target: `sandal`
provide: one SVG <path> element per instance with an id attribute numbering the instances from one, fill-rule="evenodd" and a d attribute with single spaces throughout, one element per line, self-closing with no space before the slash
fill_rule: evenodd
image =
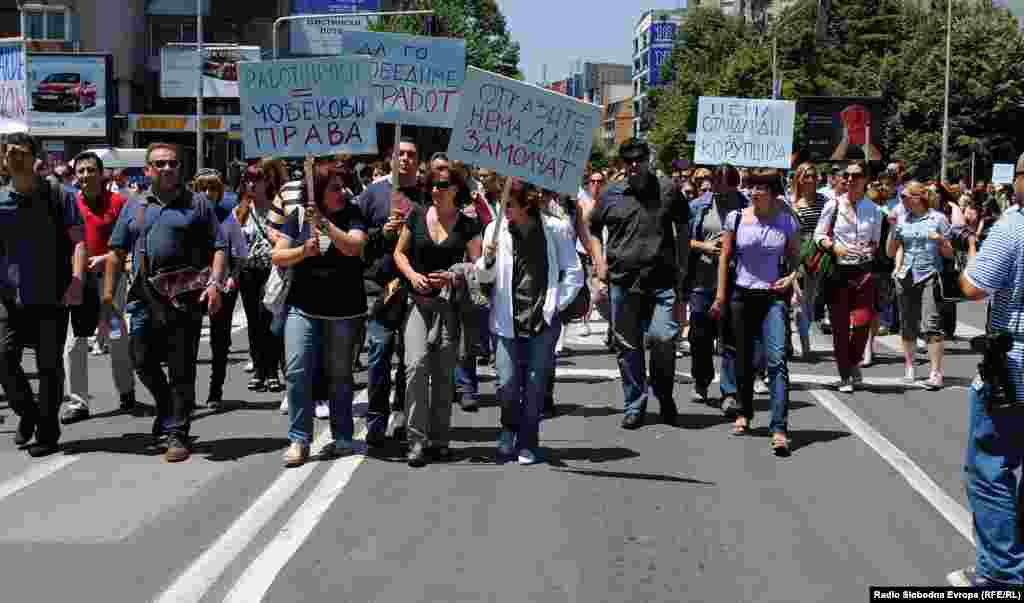
<path id="1" fill-rule="evenodd" d="M 258 392 L 263 392 L 267 391 L 266 382 L 260 378 L 254 377 L 249 380 L 247 386 L 249 391 Z"/>
<path id="2" fill-rule="evenodd" d="M 733 430 L 732 435 L 737 436 L 742 436 L 750 434 L 750 424 L 749 420 L 744 417 L 738 417 Z"/>
<path id="3" fill-rule="evenodd" d="M 775 456 L 784 457 L 789 456 L 790 452 L 789 441 L 783 433 L 777 433 L 773 435 L 771 446 L 771 449 Z"/>
<path id="4" fill-rule="evenodd" d="M 274 393 L 278 393 L 283 392 L 285 388 L 281 382 L 277 377 L 271 377 L 265 381 L 265 387 L 267 391 Z"/>

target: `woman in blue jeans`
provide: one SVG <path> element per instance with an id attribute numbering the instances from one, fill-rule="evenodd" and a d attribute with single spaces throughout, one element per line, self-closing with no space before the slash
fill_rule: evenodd
<path id="1" fill-rule="evenodd" d="M 544 213 L 545 195 L 521 182 L 505 204 L 505 219 L 489 225 L 485 234 L 486 245 L 484 254 L 476 263 L 480 283 L 494 283 L 490 326 L 497 338 L 496 355 L 497 391 L 501 406 L 501 430 L 497 445 L 499 463 L 518 453 L 518 464 L 531 465 L 538 462 L 539 425 L 556 344 L 561 328 L 559 314 L 572 303 L 583 284 L 583 271 L 574 247 L 575 233 L 569 222 Z M 492 243 L 497 228 L 497 243 Z"/>
<path id="2" fill-rule="evenodd" d="M 284 456 L 285 467 L 296 467 L 306 462 L 313 437 L 314 400 L 313 395 L 313 380 L 321 367 L 328 381 L 330 420 L 333 442 L 324 446 L 321 457 L 330 458 L 351 452 L 353 436 L 352 406 L 354 385 L 352 375 L 354 339 L 361 330 L 367 308 L 362 273 L 361 253 L 366 240 L 366 224 L 361 210 L 351 202 L 352 192 L 340 175 L 312 175 L 313 195 L 305 194 L 303 212 L 295 205 L 280 230 L 289 237 L 276 243 L 272 258 L 274 266 L 294 268 L 287 300 L 288 312 L 284 326 L 287 395 L 289 411 L 289 447 Z M 313 168 L 307 161 L 307 174 Z"/>
<path id="3" fill-rule="evenodd" d="M 720 317 L 722 308 L 728 302 L 735 341 L 737 360 L 736 373 L 741 409 L 735 424 L 734 435 L 749 435 L 753 417 L 754 343 L 759 333 L 764 346 L 771 401 L 771 419 L 769 427 L 773 435 L 771 447 L 776 455 L 783 456 L 789 454 L 788 427 L 788 372 L 786 364 L 786 298 L 796 277 L 795 270 L 783 275 L 781 266 L 795 266 L 799 256 L 800 240 L 800 226 L 793 213 L 776 200 L 782 189 L 781 177 L 775 170 L 759 170 L 750 175 L 751 207 L 728 213 L 724 227 L 717 292 L 711 314 Z M 729 264 L 735 258 L 735 274 L 730 274 Z"/>

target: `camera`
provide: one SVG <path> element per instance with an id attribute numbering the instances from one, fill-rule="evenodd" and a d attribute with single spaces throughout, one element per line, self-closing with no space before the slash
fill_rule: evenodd
<path id="1" fill-rule="evenodd" d="M 978 366 L 979 375 L 984 382 L 990 386 L 991 394 L 986 404 L 989 413 L 1019 406 L 1013 384 L 1010 380 L 1007 360 L 1007 356 L 1013 345 L 1013 337 L 1007 332 L 996 332 L 983 335 L 971 339 L 970 346 L 973 351 L 982 355 L 982 361 Z"/>

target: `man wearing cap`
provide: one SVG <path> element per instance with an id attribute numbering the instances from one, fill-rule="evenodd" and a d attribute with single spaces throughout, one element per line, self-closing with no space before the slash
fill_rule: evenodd
<path id="1" fill-rule="evenodd" d="M 650 385 L 659 402 L 662 420 L 673 425 L 677 416 L 673 395 L 675 372 L 675 342 L 680 327 L 673 315 L 678 286 L 682 283 L 688 254 L 688 230 L 689 208 L 669 181 L 661 182 L 651 171 L 649 162 L 650 150 L 646 143 L 633 138 L 620 146 L 620 155 L 625 167 L 626 179 L 608 187 L 593 207 L 584 211 L 584 223 L 593 234 L 608 228 L 607 249 L 603 252 L 600 238 L 595 234 L 589 241 L 598 279 L 609 284 L 613 338 L 623 383 L 626 413 L 621 425 L 626 429 L 637 429 L 643 425 L 647 402 L 648 382 L 644 349 L 645 344 L 651 351 Z"/>

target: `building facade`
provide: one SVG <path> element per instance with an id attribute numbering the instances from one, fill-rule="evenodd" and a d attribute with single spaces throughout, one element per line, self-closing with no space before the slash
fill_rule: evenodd
<path id="1" fill-rule="evenodd" d="M 662 80 L 662 65 L 667 62 L 671 54 L 677 32 L 681 26 L 687 9 L 674 10 L 651 10 L 642 14 L 635 27 L 632 43 L 633 53 L 632 96 L 634 121 L 633 126 L 633 135 L 640 138 L 646 138 L 646 128 L 645 113 L 648 109 L 646 102 L 648 89 L 660 86 L 668 82 Z"/>

